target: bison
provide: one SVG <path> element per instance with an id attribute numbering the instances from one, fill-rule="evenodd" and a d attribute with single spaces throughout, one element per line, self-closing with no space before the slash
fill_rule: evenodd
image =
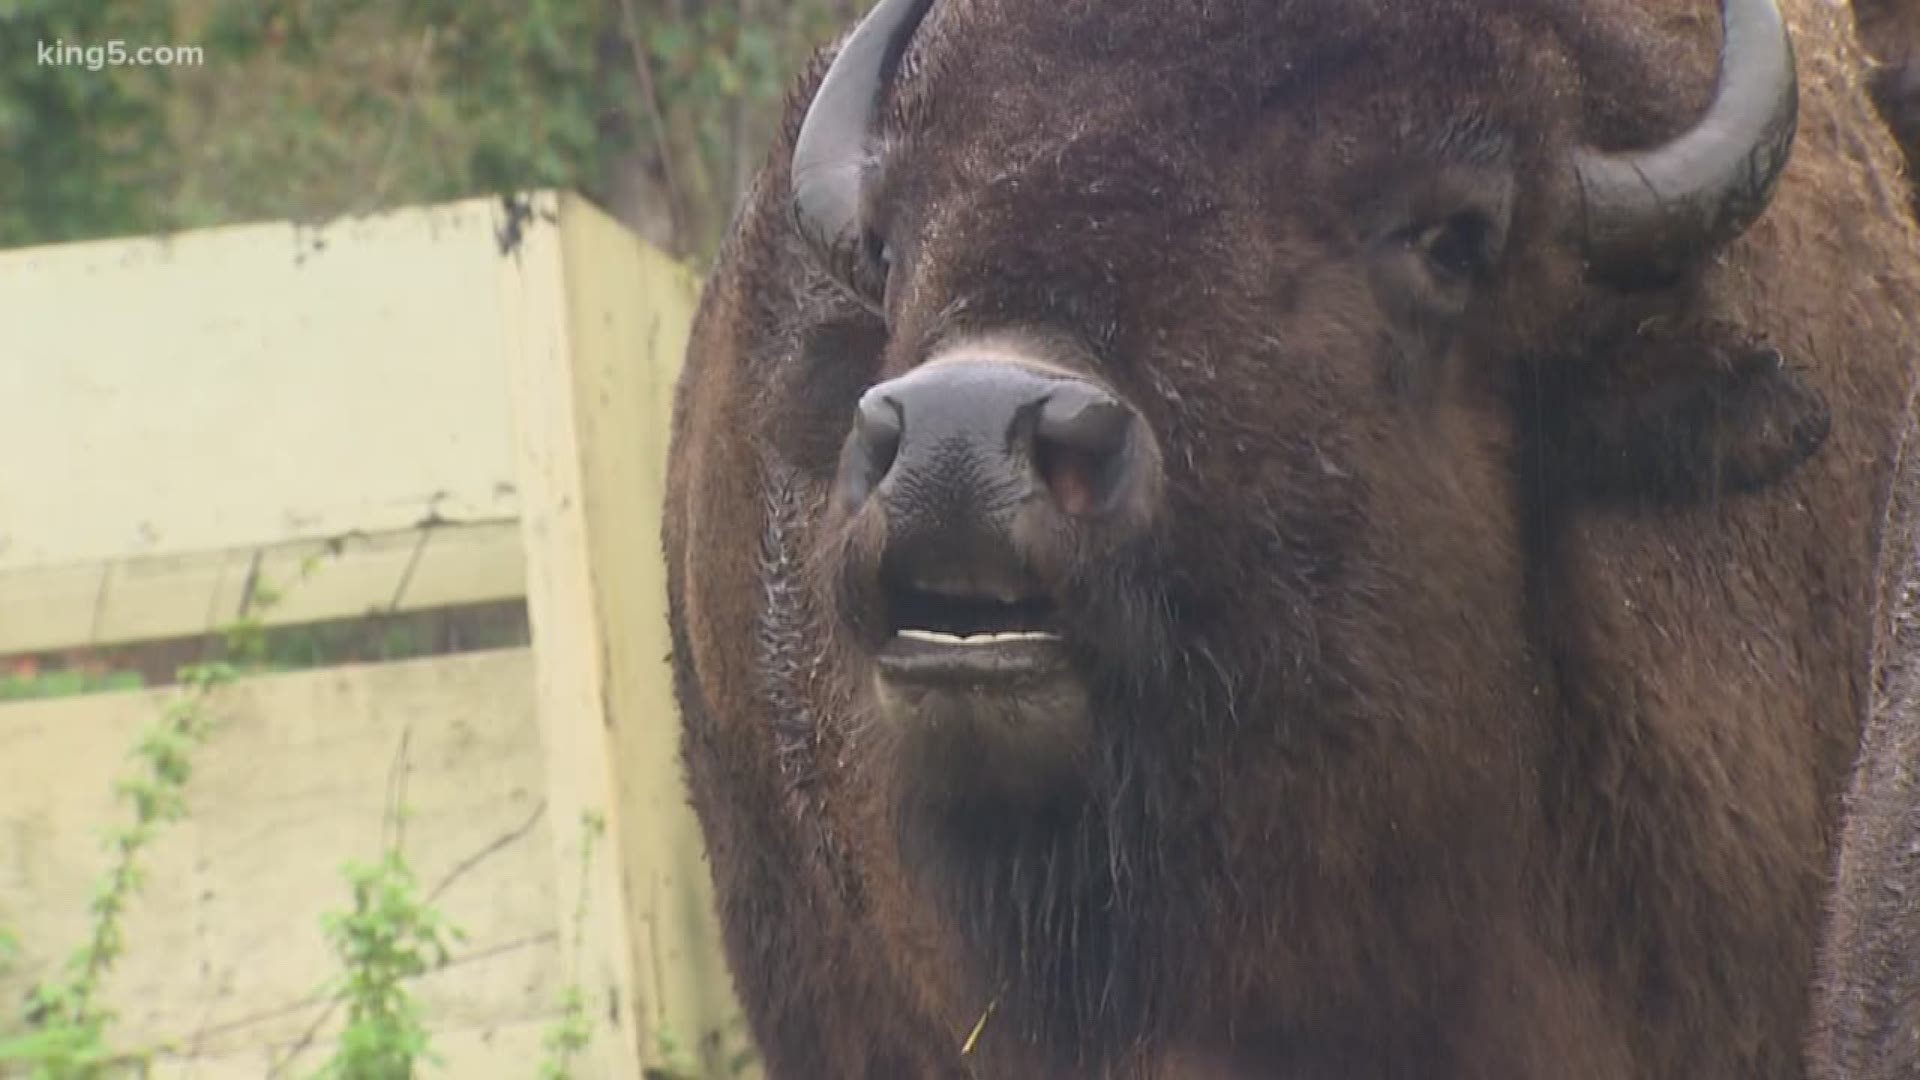
<path id="1" fill-rule="evenodd" d="M 1819 922 L 1841 795 L 1868 706 L 1878 528 L 1910 390 L 1920 269 L 1893 142 L 1873 112 L 1848 11 L 1819 0 L 1307 0 L 885 0 L 806 72 L 703 294 L 675 403 L 664 536 L 683 749 L 736 985 L 774 1077 L 1768 1078 L 1802 1075 Z"/>

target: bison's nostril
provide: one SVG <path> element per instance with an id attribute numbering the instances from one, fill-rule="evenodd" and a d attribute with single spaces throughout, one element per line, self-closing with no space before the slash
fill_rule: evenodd
<path id="1" fill-rule="evenodd" d="M 1061 510 L 1072 516 L 1084 516 L 1102 507 L 1114 486 L 1132 415 L 1122 404 L 1096 387 L 1081 383 L 1060 383 L 1043 402 L 1034 432 L 1034 455 L 1036 467 Z"/>
<path id="2" fill-rule="evenodd" d="M 891 469 L 898 453 L 904 425 L 902 410 L 897 401 L 878 387 L 864 393 L 857 406 L 852 435 L 847 444 L 843 461 L 842 490 L 850 505 L 858 506 Z"/>
<path id="3" fill-rule="evenodd" d="M 855 407 L 836 482 L 841 506 L 852 513 L 882 495 L 889 517 L 937 519 L 944 530 L 1032 507 L 1036 512 L 1082 518 L 1110 515 L 1123 505 L 1139 507 L 1151 487 L 1150 436 L 1129 407 L 1103 385 L 1036 365 L 984 358 L 941 358 L 867 390 Z"/>
<path id="4" fill-rule="evenodd" d="M 1096 510 L 1102 502 L 1102 477 L 1104 472 L 1099 461 L 1090 455 L 1067 448 L 1042 443 L 1036 447 L 1036 465 L 1056 504 L 1062 512 L 1072 516 L 1084 516 Z"/>
<path id="5" fill-rule="evenodd" d="M 903 427 L 902 412 L 897 402 L 876 388 L 863 395 L 859 403 L 855 423 L 855 431 L 864 444 L 871 461 L 883 476 L 897 451 Z"/>
<path id="6" fill-rule="evenodd" d="M 1062 382 L 1052 389 L 1042 407 L 1036 431 L 1041 440 L 1096 456 L 1106 456 L 1117 452 L 1123 444 L 1130 415 L 1122 404 L 1096 387 L 1087 384 Z"/>

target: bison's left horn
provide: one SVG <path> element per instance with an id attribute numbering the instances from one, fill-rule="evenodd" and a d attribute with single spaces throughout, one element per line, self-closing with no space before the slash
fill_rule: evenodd
<path id="1" fill-rule="evenodd" d="M 803 236 L 839 265 L 860 241 L 859 209 L 862 177 L 869 155 L 868 143 L 875 113 L 884 91 L 883 74 L 896 62 L 931 4 L 931 0 L 882 0 L 851 33 L 826 73 L 802 122 L 791 161 L 791 179 L 796 217 Z"/>
<path id="2" fill-rule="evenodd" d="M 1798 89 L 1792 43 L 1775 0 L 1722 0 L 1723 41 L 1716 94 L 1706 113 L 1690 130 L 1658 148 L 1628 152 L 1576 151 L 1573 164 L 1584 206 L 1584 244 L 1589 259 L 1603 274 L 1624 281 L 1665 279 L 1738 236 L 1765 210 L 1787 161 L 1797 126 Z"/>

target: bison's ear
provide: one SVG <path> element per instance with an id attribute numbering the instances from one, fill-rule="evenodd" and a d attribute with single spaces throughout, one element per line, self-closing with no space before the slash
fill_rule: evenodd
<path id="1" fill-rule="evenodd" d="M 1719 329 L 1635 333 L 1582 366 L 1584 374 L 1567 387 L 1565 423 L 1557 438 L 1556 471 L 1589 497 L 1670 502 L 1705 501 L 1762 488 L 1784 478 L 1821 448 L 1830 430 L 1830 414 L 1825 399 L 1777 349 Z"/>

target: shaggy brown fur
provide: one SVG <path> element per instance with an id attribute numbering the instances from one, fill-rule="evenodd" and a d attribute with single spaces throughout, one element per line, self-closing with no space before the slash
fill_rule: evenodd
<path id="1" fill-rule="evenodd" d="M 1576 212 L 1561 156 L 1574 143 L 1643 147 L 1686 127 L 1711 91 L 1719 27 L 1713 0 L 938 0 L 902 63 L 872 198 L 894 265 L 883 322 L 824 276 L 793 230 L 786 174 L 795 128 L 825 64 L 816 62 L 707 286 L 677 400 L 665 536 L 686 763 L 706 835 L 736 982 L 774 1077 L 1798 1077 L 1828 839 L 1866 704 L 1876 527 L 1908 389 L 1920 279 L 1893 146 L 1870 111 L 1847 15 L 1820 0 L 1787 0 L 1802 76 L 1801 138 L 1772 209 L 1738 241 L 1665 289 L 1622 294 L 1590 281 L 1568 231 Z M 923 360 L 933 342 L 1010 329 L 1073 344 L 1054 359 L 1110 386 L 1144 416 L 1166 464 L 1165 498 L 1145 539 L 1069 566 L 1058 595 L 1095 720 L 1078 781 L 1040 807 L 927 803 L 928 762 L 906 761 L 871 699 L 870 663 L 840 630 L 832 584 L 848 545 L 827 498 L 860 391 Z M 1379 230 L 1510 189 L 1507 238 L 1456 320 L 1422 321 Z"/>
<path id="2" fill-rule="evenodd" d="M 1920 0 L 1856 0 L 1853 5 L 1864 50 L 1878 63 L 1868 82 L 1872 96 L 1907 157 L 1909 176 L 1914 186 L 1916 208 L 1920 210 Z"/>

